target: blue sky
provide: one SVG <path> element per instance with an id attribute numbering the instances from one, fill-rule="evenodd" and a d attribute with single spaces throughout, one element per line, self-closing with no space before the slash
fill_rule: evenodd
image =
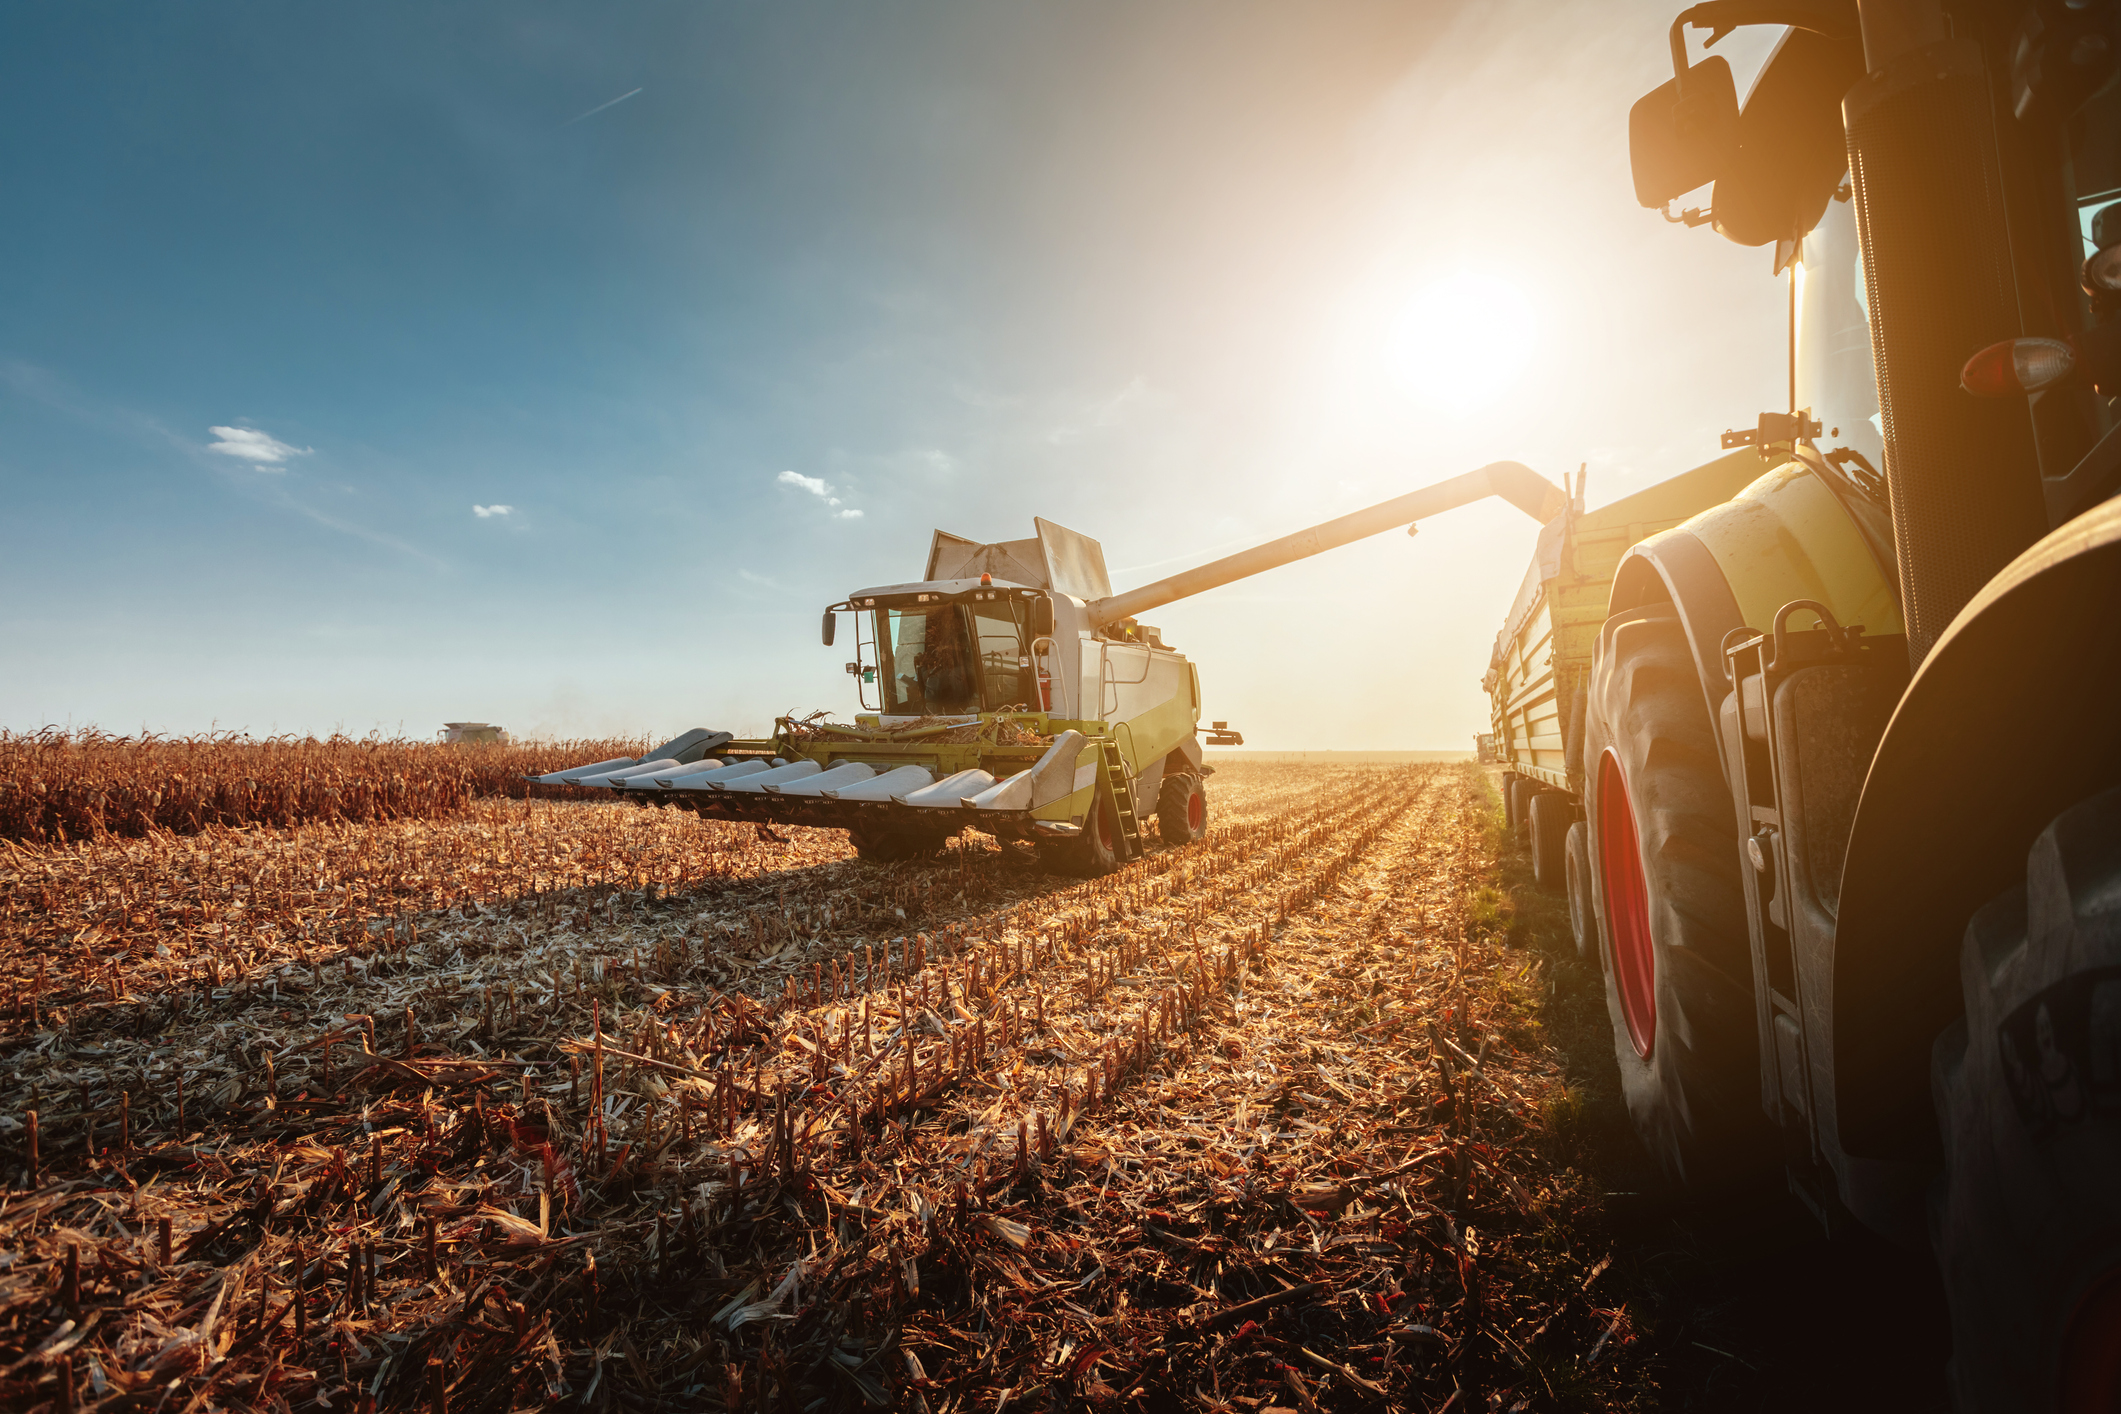
<path id="1" fill-rule="evenodd" d="M 1121 586 L 1507 456 L 1557 476 L 1589 461 L 1594 504 L 1715 456 L 1715 432 L 1780 403 L 1781 297 L 1767 258 L 1635 208 L 1626 171 L 1625 108 L 1664 77 L 1666 8 L 1599 4 L 980 3 L 956 4 L 38 5 L 10 12 L 0 86 L 0 726 L 426 733 L 459 718 L 560 735 L 763 727 L 780 711 L 849 706 L 841 651 L 816 644 L 817 609 L 859 586 L 917 576 L 931 529 L 1014 539 L 1042 514 L 1102 539 Z M 1486 715 L 1476 683 L 1533 541 L 1530 521 L 1490 505 L 1159 612 L 1165 635 L 1199 661 L 1211 711 L 1272 747 L 1459 747 Z M 1406 326 L 1424 291 L 1471 272 L 1523 296 L 1522 352 L 1482 396 L 1440 395 L 1420 359 L 1463 360 L 1451 330 Z"/>

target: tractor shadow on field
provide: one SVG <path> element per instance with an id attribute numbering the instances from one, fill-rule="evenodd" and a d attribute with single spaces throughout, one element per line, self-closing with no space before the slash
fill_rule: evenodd
<path id="1" fill-rule="evenodd" d="M 1584 1240 L 1609 1244 L 1615 1258 L 1603 1299 L 1638 1311 L 1644 1383 L 1655 1387 L 1653 1407 L 1672 1411 L 1865 1410 L 1945 1411 L 1949 1406 L 1944 1373 L 1950 1342 L 1942 1287 L 1929 1252 L 1906 1252 L 1861 1228 L 1830 1237 L 1779 1175 L 1751 1190 L 1710 1201 L 1684 1199 L 1665 1188 L 1631 1127 L 1620 1089 L 1601 971 L 1596 960 L 1578 961 L 1564 900 L 1534 884 L 1528 850 L 1504 828 L 1498 799 L 1491 802 L 1487 829 L 1511 944 L 1543 954 L 1552 986 L 1538 1013 L 1548 1039 L 1566 1058 L 1568 1088 L 1561 1128 L 1600 1195 Z"/>

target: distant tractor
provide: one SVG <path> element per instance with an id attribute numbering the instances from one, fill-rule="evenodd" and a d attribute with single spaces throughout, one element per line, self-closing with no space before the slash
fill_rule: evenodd
<path id="1" fill-rule="evenodd" d="M 508 745 L 511 738 L 505 728 L 485 723 L 471 722 L 456 722 L 445 724 L 439 735 L 440 741 L 445 744 Z"/>
<path id="2" fill-rule="evenodd" d="M 674 804 L 706 816 L 846 828 L 860 857 L 882 864 L 925 857 L 966 828 L 990 834 L 1016 853 L 1063 872 L 1100 875 L 1147 849 L 1151 816 L 1161 842 L 1178 846 L 1201 836 L 1207 821 L 1205 746 L 1240 746 L 1243 735 L 1220 720 L 1201 732 L 1202 693 L 1197 669 L 1136 616 L 1165 604 L 1492 495 L 1544 521 L 1561 512 L 1563 491 L 1521 464 L 1501 462 L 1125 593 L 1111 592 L 1099 542 L 1042 519 L 1033 538 L 985 544 L 937 531 L 920 581 L 860 589 L 824 611 L 822 641 L 833 644 L 840 614 L 854 617 L 856 658 L 846 663 L 864 710 L 848 723 L 783 718 L 770 738 L 739 740 L 730 732 L 696 728 L 641 757 L 597 762 L 534 778 L 541 782 L 609 789 L 644 803 Z"/>
<path id="3" fill-rule="evenodd" d="M 1640 1137 L 1674 1180 L 1701 1189 L 1778 1172 L 1832 1230 L 1855 1219 L 1900 1242 L 1933 1247 L 1952 1308 L 1952 1398 L 1961 1411 L 2121 1409 L 2121 588 L 2121 87 L 2121 17 L 2111 0 L 1871 0 L 1798 6 L 1718 0 L 1685 10 L 1669 34 L 1676 77 L 1635 105 L 1629 127 L 1638 200 L 1772 255 L 1791 292 L 1787 407 L 1723 438 L 1735 455 L 1626 501 L 1551 524 L 1487 675 L 1512 822 L 1528 834 L 1539 880 L 1567 892 L 1579 946 L 1600 959 L 1625 1097 Z M 1741 107 L 1724 60 L 1688 61 L 1684 29 L 1790 24 Z M 1672 213 L 1677 198 L 1713 181 L 1708 207 Z"/>

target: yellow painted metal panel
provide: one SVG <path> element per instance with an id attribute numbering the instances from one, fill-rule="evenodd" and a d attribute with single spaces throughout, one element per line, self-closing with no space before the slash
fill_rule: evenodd
<path id="1" fill-rule="evenodd" d="M 1683 526 L 1708 548 L 1723 571 L 1747 626 L 1766 631 L 1779 607 L 1799 598 L 1823 602 L 1842 625 L 1861 624 L 1874 636 L 1906 632 L 1891 584 L 1846 510 L 1815 474 L 1792 461 L 1758 478 L 1733 500 L 1692 517 Z M 1807 614 L 1793 627 L 1811 627 Z"/>
<path id="2" fill-rule="evenodd" d="M 1742 449 L 1592 511 L 1568 515 L 1560 527 L 1550 526 L 1507 618 L 1485 688 L 1490 692 L 1498 753 L 1512 768 L 1563 789 L 1569 786 L 1563 766 L 1564 714 L 1588 667 L 1599 630 L 1607 614 L 1612 576 L 1631 546 L 1739 494 L 1758 478 L 1761 465 L 1754 450 Z"/>

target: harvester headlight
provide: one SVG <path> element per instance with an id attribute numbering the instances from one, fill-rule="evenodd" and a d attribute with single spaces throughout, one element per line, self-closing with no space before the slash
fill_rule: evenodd
<path id="1" fill-rule="evenodd" d="M 2077 357 L 2070 344 L 2061 340 L 2038 337 L 2005 340 L 1985 348 L 1969 359 L 1962 370 L 1961 383 L 1966 392 L 1985 397 L 2021 395 L 2046 389 L 2066 380 L 2077 370 Z"/>

